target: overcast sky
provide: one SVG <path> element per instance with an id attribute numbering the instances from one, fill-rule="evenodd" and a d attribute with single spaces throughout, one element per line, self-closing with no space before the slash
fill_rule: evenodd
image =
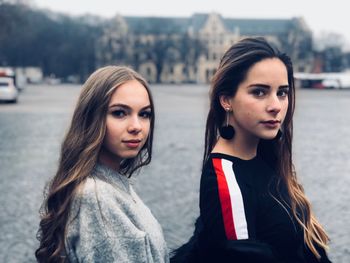
<path id="1" fill-rule="evenodd" d="M 247 0 L 172 0 L 105 0 L 33 0 L 39 8 L 48 8 L 54 11 L 58 11 L 75 15 L 79 15 L 87 13 L 98 15 L 104 17 L 111 17 L 118 13 L 124 16 L 177 16 L 186 17 L 190 16 L 194 13 L 203 13 L 216 12 L 227 18 L 282 18 L 303 17 L 310 28 L 316 36 L 326 32 L 334 32 L 342 35 L 348 44 L 350 41 L 350 9 L 346 0 L 291 0 L 287 1 L 283 0 L 255 0 L 251 1 Z"/>

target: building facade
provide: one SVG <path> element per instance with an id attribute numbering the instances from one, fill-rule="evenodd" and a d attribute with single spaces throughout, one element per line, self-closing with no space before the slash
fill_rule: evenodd
<path id="1" fill-rule="evenodd" d="M 232 44 L 245 37 L 256 36 L 262 36 L 275 45 L 282 51 L 286 53 L 292 58 L 296 71 L 309 72 L 313 61 L 312 40 L 312 33 L 302 18 L 282 19 L 239 19 L 223 18 L 220 14 L 212 13 L 210 14 L 195 14 L 188 18 L 136 17 L 123 17 L 119 15 L 106 22 L 102 36 L 97 42 L 96 51 L 98 66 L 109 64 L 124 64 L 132 66 L 151 82 L 172 83 L 208 83 L 215 72 L 221 57 Z"/>

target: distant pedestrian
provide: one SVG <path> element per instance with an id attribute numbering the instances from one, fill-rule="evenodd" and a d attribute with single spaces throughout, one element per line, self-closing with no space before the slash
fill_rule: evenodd
<path id="1" fill-rule="evenodd" d="M 35 254 L 38 262 L 169 262 L 167 250 L 161 227 L 148 208 L 134 191 L 129 179 L 134 172 L 151 161 L 154 123 L 154 107 L 151 94 L 146 81 L 137 73 L 130 68 L 119 66 L 106 66 L 94 72 L 84 84 L 74 112 L 70 127 L 62 145 L 58 169 L 48 188 L 47 197 L 44 203 L 38 236 L 40 245 Z"/>
<path id="2" fill-rule="evenodd" d="M 292 120 L 295 103 L 295 89 L 292 63 L 287 55 L 281 53 L 261 37 L 244 39 L 231 46 L 222 58 L 212 81 L 209 111 L 206 124 L 204 156 L 200 188 L 200 216 L 197 220 L 195 233 L 188 243 L 176 250 L 170 262 L 293 262 L 303 263 L 330 262 L 326 254 L 328 237 L 321 224 L 317 221 L 302 187 L 298 182 L 292 161 Z"/>

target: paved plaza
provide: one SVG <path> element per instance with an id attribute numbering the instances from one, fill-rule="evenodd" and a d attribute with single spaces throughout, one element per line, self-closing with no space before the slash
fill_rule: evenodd
<path id="1" fill-rule="evenodd" d="M 35 237 L 39 221 L 39 208 L 43 198 L 44 185 L 55 172 L 60 145 L 71 116 L 80 87 L 76 85 L 64 85 L 52 86 L 38 85 L 27 87 L 21 94 L 18 104 L 0 104 L 0 233 L 0 262 L 35 262 L 34 251 L 39 245 Z M 205 121 L 207 109 L 208 86 L 190 85 L 151 85 L 156 106 L 156 124 L 153 160 L 149 167 L 144 168 L 134 179 L 135 187 L 163 226 L 166 239 L 171 250 L 185 242 L 192 234 L 194 221 L 198 215 L 198 196 L 201 160 L 202 160 Z M 350 195 L 348 190 L 350 185 L 350 90 L 320 90 L 298 89 L 294 129 L 294 160 L 298 174 L 317 216 L 326 229 L 331 239 L 329 254 L 334 263 L 350 263 Z"/>

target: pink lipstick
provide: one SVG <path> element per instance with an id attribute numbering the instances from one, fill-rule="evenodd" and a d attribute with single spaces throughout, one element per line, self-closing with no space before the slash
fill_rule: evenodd
<path id="1" fill-rule="evenodd" d="M 123 141 L 126 145 L 128 148 L 138 148 L 141 142 L 141 140 L 125 140 L 127 141 Z"/>

